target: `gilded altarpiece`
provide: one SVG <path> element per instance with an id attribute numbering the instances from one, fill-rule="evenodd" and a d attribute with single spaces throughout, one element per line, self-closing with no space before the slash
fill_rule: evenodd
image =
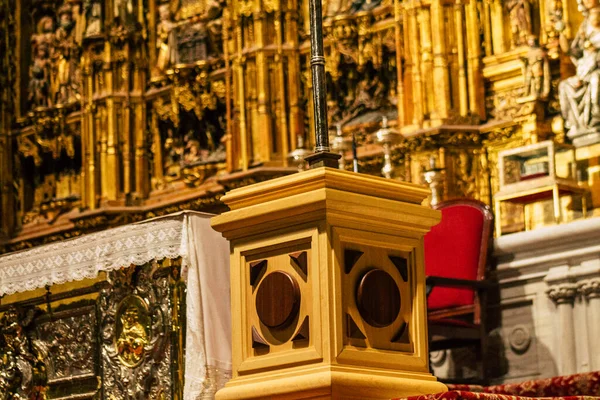
<path id="1" fill-rule="evenodd" d="M 314 124 L 310 59 L 308 1 L 287 0 L 168 0 L 67 0 L 56 2 L 40 0 L 2 0 L 2 65 L 10 73 L 1 75 L 3 89 L 0 140 L 1 252 L 16 250 L 187 208 L 218 213 L 225 208 L 219 199 L 226 190 L 297 171 L 289 156 L 297 149 L 311 150 Z M 577 39 L 582 27 L 595 34 L 597 22 L 594 0 L 578 1 L 519 0 L 499 1 L 328 0 L 323 2 L 328 115 L 332 138 L 339 131 L 345 169 L 352 168 L 352 137 L 356 143 L 359 172 L 435 186 L 438 200 L 469 196 L 490 204 L 498 190 L 497 152 L 549 139 L 559 142 L 577 141 L 577 182 L 591 193 L 591 209 L 598 208 L 599 143 L 588 143 L 596 137 L 596 108 L 568 107 L 575 79 L 583 78 L 587 58 Z M 502 205 L 504 233 L 547 224 L 548 202 L 540 201 L 524 208 Z M 403 140 L 385 144 L 375 139 L 384 118 Z M 583 216 L 566 197 L 562 201 L 566 222 Z M 587 91 L 582 101 L 595 102 L 594 90 Z M 591 68 L 589 78 L 597 79 L 597 69 Z"/>
<path id="2" fill-rule="evenodd" d="M 104 279 L 97 279 L 96 283 L 76 289 L 52 293 L 53 287 L 48 288 L 47 296 L 23 301 L 3 302 L 0 323 L 0 345 L 6 357 L 0 364 L 0 399 L 14 400 L 24 398 L 47 399 L 71 399 L 120 400 L 145 399 L 154 400 L 181 399 L 185 338 L 183 334 L 185 323 L 185 285 L 180 279 L 179 262 L 164 260 L 139 266 L 133 266 L 107 273 Z"/>

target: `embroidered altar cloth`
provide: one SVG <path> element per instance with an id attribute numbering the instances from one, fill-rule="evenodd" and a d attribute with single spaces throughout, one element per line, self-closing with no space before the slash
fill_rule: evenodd
<path id="1" fill-rule="evenodd" d="M 187 284 L 186 307 L 186 332 L 184 400 L 213 398 L 216 391 L 223 386 L 231 376 L 231 325 L 229 281 L 229 244 L 222 236 L 210 227 L 210 214 L 186 211 L 79 237 L 23 251 L 0 256 L 0 295 L 27 291 L 55 284 L 95 277 L 101 271 L 108 271 L 167 258 L 182 257 L 182 274 Z"/>

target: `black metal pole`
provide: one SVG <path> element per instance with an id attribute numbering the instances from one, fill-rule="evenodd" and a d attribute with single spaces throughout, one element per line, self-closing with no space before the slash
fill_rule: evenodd
<path id="1" fill-rule="evenodd" d="M 310 28 L 311 56 L 311 64 L 313 88 L 313 95 L 315 127 L 315 153 L 306 158 L 311 168 L 326 166 L 327 167 L 337 168 L 340 155 L 335 153 L 330 152 L 328 131 L 327 116 L 325 64 L 323 41 L 322 0 L 309 0 Z"/>

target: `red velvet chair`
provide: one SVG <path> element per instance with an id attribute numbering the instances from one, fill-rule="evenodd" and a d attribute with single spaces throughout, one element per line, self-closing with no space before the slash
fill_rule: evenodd
<path id="1" fill-rule="evenodd" d="M 458 199 L 441 203 L 434 207 L 442 212 L 442 219 L 425 237 L 424 247 L 427 294 L 430 351 L 477 345 L 478 349 L 478 368 L 481 381 L 485 381 L 485 356 L 486 346 L 485 309 L 486 292 L 492 285 L 486 278 L 486 269 L 488 249 L 492 230 L 493 216 L 489 206 L 476 200 L 468 199 Z"/>

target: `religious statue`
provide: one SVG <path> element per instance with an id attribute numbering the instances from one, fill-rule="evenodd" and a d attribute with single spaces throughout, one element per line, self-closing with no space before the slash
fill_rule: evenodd
<path id="1" fill-rule="evenodd" d="M 85 16 L 82 12 L 81 4 L 81 0 L 77 0 L 70 3 L 71 7 L 71 11 L 73 22 L 74 27 L 73 28 L 73 37 L 75 42 L 79 45 L 81 45 L 84 34 L 85 22 Z"/>
<path id="2" fill-rule="evenodd" d="M 193 139 L 188 141 L 185 148 L 186 152 L 184 156 L 184 160 L 185 164 L 192 164 L 202 160 L 203 156 L 205 156 L 202 151 L 200 144 L 198 140 Z"/>
<path id="3" fill-rule="evenodd" d="M 32 41 L 33 59 L 29 74 L 28 98 L 30 107 L 34 108 L 41 107 L 48 107 L 52 105 L 52 100 L 50 94 L 51 66 L 50 57 L 50 46 L 52 45 L 54 34 L 54 20 L 49 16 L 42 16 L 37 24 L 36 34 L 32 35 Z"/>
<path id="4" fill-rule="evenodd" d="M 530 36 L 528 40 L 529 50 L 526 57 L 523 60 L 524 94 L 525 97 L 532 97 L 536 99 L 546 99 L 550 93 L 551 83 L 550 69 L 548 55 L 545 49 L 540 46 L 538 40 L 535 36 Z"/>
<path id="5" fill-rule="evenodd" d="M 158 51 L 156 68 L 160 72 L 164 72 L 177 58 L 175 32 L 176 23 L 172 19 L 172 15 L 169 4 L 161 4 L 158 9 L 159 17 L 159 22 L 157 26 L 157 49 Z"/>
<path id="6" fill-rule="evenodd" d="M 84 7 L 84 11 L 86 22 L 84 37 L 88 37 L 100 34 L 102 31 L 102 4 L 97 0 L 87 0 Z"/>
<path id="7" fill-rule="evenodd" d="M 577 145 L 587 138 L 593 138 L 600 139 L 600 69 L 598 60 L 600 56 L 600 8 L 597 0 L 584 0 L 583 2 L 587 15 L 570 45 L 562 32 L 560 37 L 561 49 L 569 55 L 576 67 L 576 74 L 559 83 L 559 98 L 562 115 L 565 121 L 565 126 L 568 130 L 567 135 Z"/>
<path id="8" fill-rule="evenodd" d="M 65 4 L 59 8 L 59 26 L 55 34 L 55 39 L 53 56 L 54 62 L 53 81 L 51 86 L 51 90 L 56 104 L 72 102 L 78 100 L 78 91 L 79 87 L 78 76 L 76 72 L 79 59 L 80 46 L 75 41 L 74 33 L 75 21 L 74 22 L 71 6 Z"/>
<path id="9" fill-rule="evenodd" d="M 207 20 L 206 29 L 209 38 L 210 48 L 208 52 L 210 56 L 218 57 L 223 51 L 222 47 L 223 45 L 222 33 L 223 27 L 223 18 L 220 17 L 223 15 L 223 10 L 226 6 L 225 3 L 219 0 L 209 0 L 206 5 L 206 9 L 205 16 Z"/>
<path id="10" fill-rule="evenodd" d="M 532 27 L 531 18 L 531 9 L 530 0 L 509 0 L 506 2 L 506 6 L 509 16 L 512 35 L 512 43 L 513 47 L 521 46 L 527 43 L 527 39 L 531 34 Z"/>
<path id="11" fill-rule="evenodd" d="M 33 64 L 30 68 L 29 95 L 28 99 L 29 103 L 32 108 L 43 107 L 49 107 L 51 104 L 49 93 L 50 85 L 50 69 L 49 50 L 47 44 L 43 42 L 37 43 L 33 42 L 34 52 L 34 57 Z"/>
<path id="12" fill-rule="evenodd" d="M 374 111 L 384 106 L 387 99 L 385 95 L 386 88 L 384 83 L 376 73 L 372 78 L 366 78 L 359 81 L 354 92 L 354 96 L 353 99 L 350 92 L 345 100 L 348 105 L 343 113 L 343 118 L 338 122 L 345 124 L 367 111 Z"/>

